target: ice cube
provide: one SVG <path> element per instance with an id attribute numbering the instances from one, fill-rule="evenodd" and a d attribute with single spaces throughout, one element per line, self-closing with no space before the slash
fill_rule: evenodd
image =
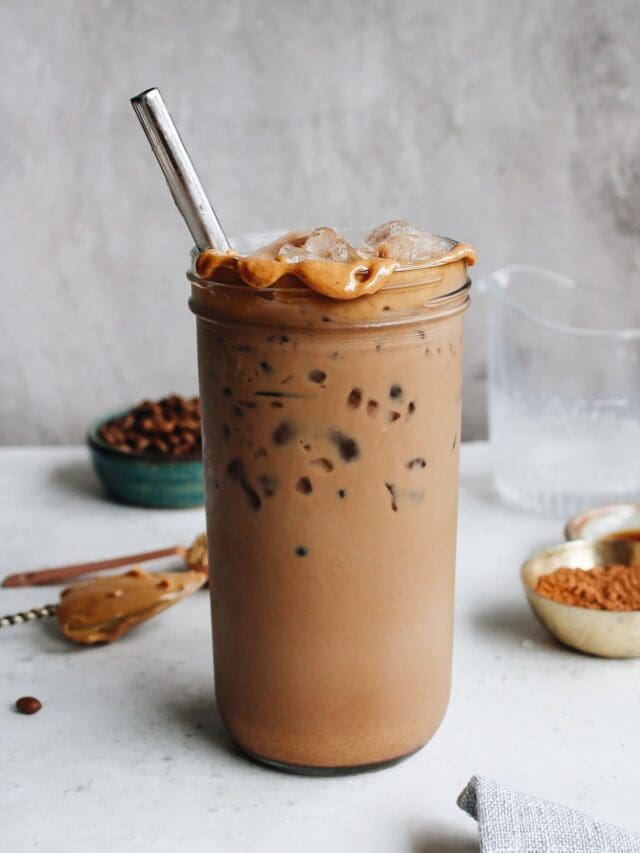
<path id="1" fill-rule="evenodd" d="M 364 249 L 374 256 L 393 259 L 405 263 L 413 263 L 431 260 L 448 252 L 455 245 L 454 241 L 421 231 L 404 220 L 395 220 L 381 225 L 374 229 L 365 240 Z"/>
<path id="2" fill-rule="evenodd" d="M 278 258 L 293 263 L 308 260 L 334 261 L 346 263 L 356 261 L 363 257 L 363 254 L 354 247 L 333 228 L 321 227 L 311 232 L 304 240 L 298 240 L 284 244 L 279 251 Z"/>

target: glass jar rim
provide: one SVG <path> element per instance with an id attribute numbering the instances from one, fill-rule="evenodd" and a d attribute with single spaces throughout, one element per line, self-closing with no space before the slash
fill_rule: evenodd
<path id="1" fill-rule="evenodd" d="M 373 294 L 366 294 L 356 297 L 356 301 L 366 296 L 422 288 L 443 283 L 444 276 L 438 276 L 439 270 L 468 260 L 464 255 L 453 259 L 450 254 L 459 246 L 467 249 L 473 258 L 473 249 L 452 238 L 433 235 L 447 241 L 450 245 L 449 251 L 430 260 L 419 264 L 401 264 L 394 270 L 387 284 Z M 288 232 L 284 229 L 255 232 L 248 232 L 230 237 L 231 245 L 237 247 L 240 253 L 249 253 L 277 239 Z M 200 277 L 195 271 L 195 262 L 200 252 L 194 247 L 191 252 L 192 262 L 191 268 L 187 272 L 187 277 L 191 282 L 203 287 L 214 287 L 234 288 L 248 286 L 226 282 L 220 282 Z M 452 287 L 425 300 L 425 307 L 440 304 L 443 299 L 455 297 L 470 287 L 470 279 L 466 275 L 466 281 L 462 284 L 458 281 L 452 282 Z M 254 290 L 257 294 L 272 295 L 285 292 L 290 296 L 294 290 L 297 295 L 306 294 L 310 296 L 319 296 L 312 289 L 303 285 L 299 288 L 271 286 Z M 335 229 L 354 245 L 362 242 L 371 229 Z M 430 280 L 421 280 L 420 274 L 423 270 L 427 276 L 431 270 L 434 277 Z M 334 300 L 338 302 L 349 302 L 354 300 Z"/>
<path id="2" fill-rule="evenodd" d="M 524 305 L 509 293 L 509 277 L 515 274 L 534 274 L 563 287 L 572 289 L 579 284 L 575 279 L 534 264 L 523 264 L 513 263 L 500 268 L 481 278 L 477 284 L 480 291 L 486 291 L 496 296 L 514 310 L 532 322 L 557 332 L 580 337 L 609 338 L 624 341 L 640 339 L 640 326 L 623 326 L 607 328 L 599 328 L 586 325 L 577 325 L 546 318 L 540 313 Z M 591 283 L 581 285 L 582 290 L 605 297 L 607 293 L 604 289 Z"/>

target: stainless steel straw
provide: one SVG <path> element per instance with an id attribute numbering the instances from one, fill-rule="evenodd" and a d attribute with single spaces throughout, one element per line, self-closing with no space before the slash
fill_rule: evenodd
<path id="1" fill-rule="evenodd" d="M 5 616 L 0 619 L 0 629 L 11 626 L 21 624 L 39 619 L 54 616 L 58 605 L 50 604 L 42 607 L 34 607 L 29 610 Z"/>
<path id="2" fill-rule="evenodd" d="M 162 170 L 174 200 L 192 235 L 196 246 L 201 251 L 211 248 L 221 251 L 229 251 L 230 244 L 206 194 L 175 125 L 157 88 L 150 88 L 130 99 L 133 107 Z"/>

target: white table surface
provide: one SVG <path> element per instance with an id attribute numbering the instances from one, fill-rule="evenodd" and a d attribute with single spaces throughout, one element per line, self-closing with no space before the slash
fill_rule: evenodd
<path id="1" fill-rule="evenodd" d="M 446 721 L 429 745 L 406 762 L 381 772 L 335 778 L 307 778 L 283 774 L 253 764 L 234 752 L 216 716 L 213 699 L 209 616 L 207 594 L 200 593 L 110 646 L 91 649 L 74 648 L 57 634 L 54 621 L 7 628 L 0 633 L 0 847 L 8 851 L 221 851 L 227 853 L 261 851 L 400 851 L 408 853 L 451 853 L 477 850 L 475 823 L 455 806 L 456 796 L 474 772 L 491 776 L 507 785 L 578 808 L 631 830 L 640 831 L 637 785 L 640 778 L 640 661 L 607 661 L 574 654 L 551 641 L 532 618 L 520 587 L 518 567 L 530 551 L 562 539 L 562 521 L 511 510 L 498 503 L 490 485 L 486 445 L 475 444 L 462 447 L 462 464 L 454 686 Z M 187 542 L 205 526 L 203 510 L 171 511 L 126 508 L 107 501 L 99 489 L 82 448 L 0 449 L 0 574 Z M 55 589 L 0 589 L 0 615 L 57 599 Z M 20 695 L 36 695 L 45 705 L 36 716 L 21 716 L 12 707 Z"/>

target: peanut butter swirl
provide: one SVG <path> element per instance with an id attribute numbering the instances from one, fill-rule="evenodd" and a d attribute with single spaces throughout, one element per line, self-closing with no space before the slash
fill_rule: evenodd
<path id="1" fill-rule="evenodd" d="M 61 602 L 55 613 L 60 627 L 65 636 L 75 642 L 88 645 L 115 641 L 132 628 L 181 600 L 201 587 L 208 578 L 202 571 L 151 573 L 135 567 L 125 574 L 98 578 L 63 590 Z"/>
<path id="2" fill-rule="evenodd" d="M 306 287 L 322 295 L 338 300 L 349 300 L 376 293 L 387 285 L 395 272 L 401 269 L 414 268 L 418 270 L 464 260 L 471 266 L 475 261 L 475 251 L 468 245 L 426 234 L 401 221 L 394 221 L 378 227 L 367 238 L 361 249 L 352 246 L 332 228 L 318 228 L 311 232 L 290 232 L 250 255 L 244 256 L 235 251 L 220 253 L 213 250 L 205 250 L 196 259 L 195 272 L 203 280 L 214 281 L 225 272 L 237 276 L 247 285 L 257 290 L 272 287 Z"/>

